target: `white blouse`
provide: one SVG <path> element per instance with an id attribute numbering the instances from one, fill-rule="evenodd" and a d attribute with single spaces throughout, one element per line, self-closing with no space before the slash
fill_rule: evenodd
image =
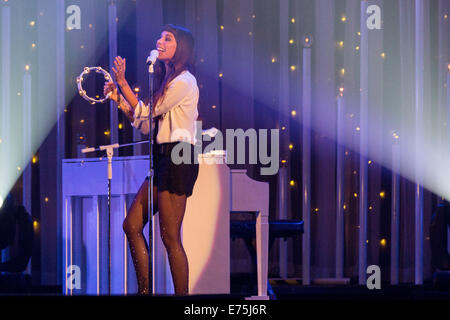
<path id="1" fill-rule="evenodd" d="M 157 144 L 180 141 L 184 141 L 195 145 L 196 126 L 196 122 L 198 115 L 198 108 L 199 90 L 197 85 L 196 78 L 188 71 L 183 71 L 169 83 L 164 96 L 160 98 L 154 109 L 153 117 L 161 116 L 158 123 L 159 127 L 156 139 Z M 139 101 L 134 110 L 134 119 L 132 126 L 138 129 L 144 134 L 149 134 L 149 106 Z"/>

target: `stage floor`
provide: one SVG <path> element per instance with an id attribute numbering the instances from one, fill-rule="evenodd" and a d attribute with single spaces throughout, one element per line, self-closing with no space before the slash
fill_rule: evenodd
<path id="1" fill-rule="evenodd" d="M 446 281 L 438 283 L 428 281 L 423 285 L 418 286 L 410 284 L 405 284 L 393 286 L 387 283 L 381 283 L 381 289 L 369 290 L 367 287 L 354 284 L 346 285 L 315 285 L 305 286 L 301 284 L 301 280 L 279 281 L 281 280 L 270 280 L 269 293 L 271 300 L 326 300 L 330 301 L 335 300 L 364 300 L 368 301 L 373 300 L 450 300 L 450 282 Z M 249 274 L 234 274 L 231 278 L 231 294 L 227 295 L 193 295 L 186 297 L 179 297 L 160 295 L 151 297 L 156 299 L 163 298 L 202 300 L 216 299 L 221 300 L 237 299 L 242 300 L 250 296 L 257 295 L 256 278 Z M 0 296 L 8 296 L 12 295 L 21 296 L 63 296 L 61 286 L 30 286 L 30 283 L 23 279 L 22 282 L 17 282 L 1 283 L 0 290 Z M 137 295 L 130 294 L 128 297 L 132 297 Z"/>

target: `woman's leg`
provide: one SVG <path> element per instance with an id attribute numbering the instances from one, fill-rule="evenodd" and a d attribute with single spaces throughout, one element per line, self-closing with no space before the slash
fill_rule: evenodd
<path id="1" fill-rule="evenodd" d="M 161 237 L 168 253 L 169 261 L 176 295 L 188 295 L 188 260 L 181 241 L 180 231 L 185 212 L 186 204 L 186 195 L 179 195 L 171 193 L 167 191 L 158 192 L 159 217 Z"/>
<path id="2" fill-rule="evenodd" d="M 149 180 L 145 179 L 134 199 L 127 215 L 123 223 L 123 229 L 127 237 L 131 254 L 135 268 L 138 285 L 138 294 L 149 294 L 149 286 L 148 269 L 149 263 L 148 246 L 143 234 L 143 229 L 148 220 L 148 190 Z M 153 190 L 154 207 L 153 214 L 157 211 L 157 187 L 154 185 Z"/>

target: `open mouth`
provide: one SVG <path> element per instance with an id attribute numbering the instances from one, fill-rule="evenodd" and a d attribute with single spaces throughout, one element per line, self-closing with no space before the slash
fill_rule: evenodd
<path id="1" fill-rule="evenodd" d="M 160 52 L 165 52 L 166 50 L 160 47 L 157 47 L 157 50 Z"/>

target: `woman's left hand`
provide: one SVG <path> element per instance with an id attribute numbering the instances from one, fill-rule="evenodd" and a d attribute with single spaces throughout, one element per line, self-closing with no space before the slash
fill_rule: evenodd
<path id="1" fill-rule="evenodd" d="M 107 96 L 110 92 L 111 94 L 109 98 L 114 101 L 118 103 L 119 101 L 119 97 L 117 88 L 113 82 L 111 81 L 104 84 L 104 95 Z"/>

